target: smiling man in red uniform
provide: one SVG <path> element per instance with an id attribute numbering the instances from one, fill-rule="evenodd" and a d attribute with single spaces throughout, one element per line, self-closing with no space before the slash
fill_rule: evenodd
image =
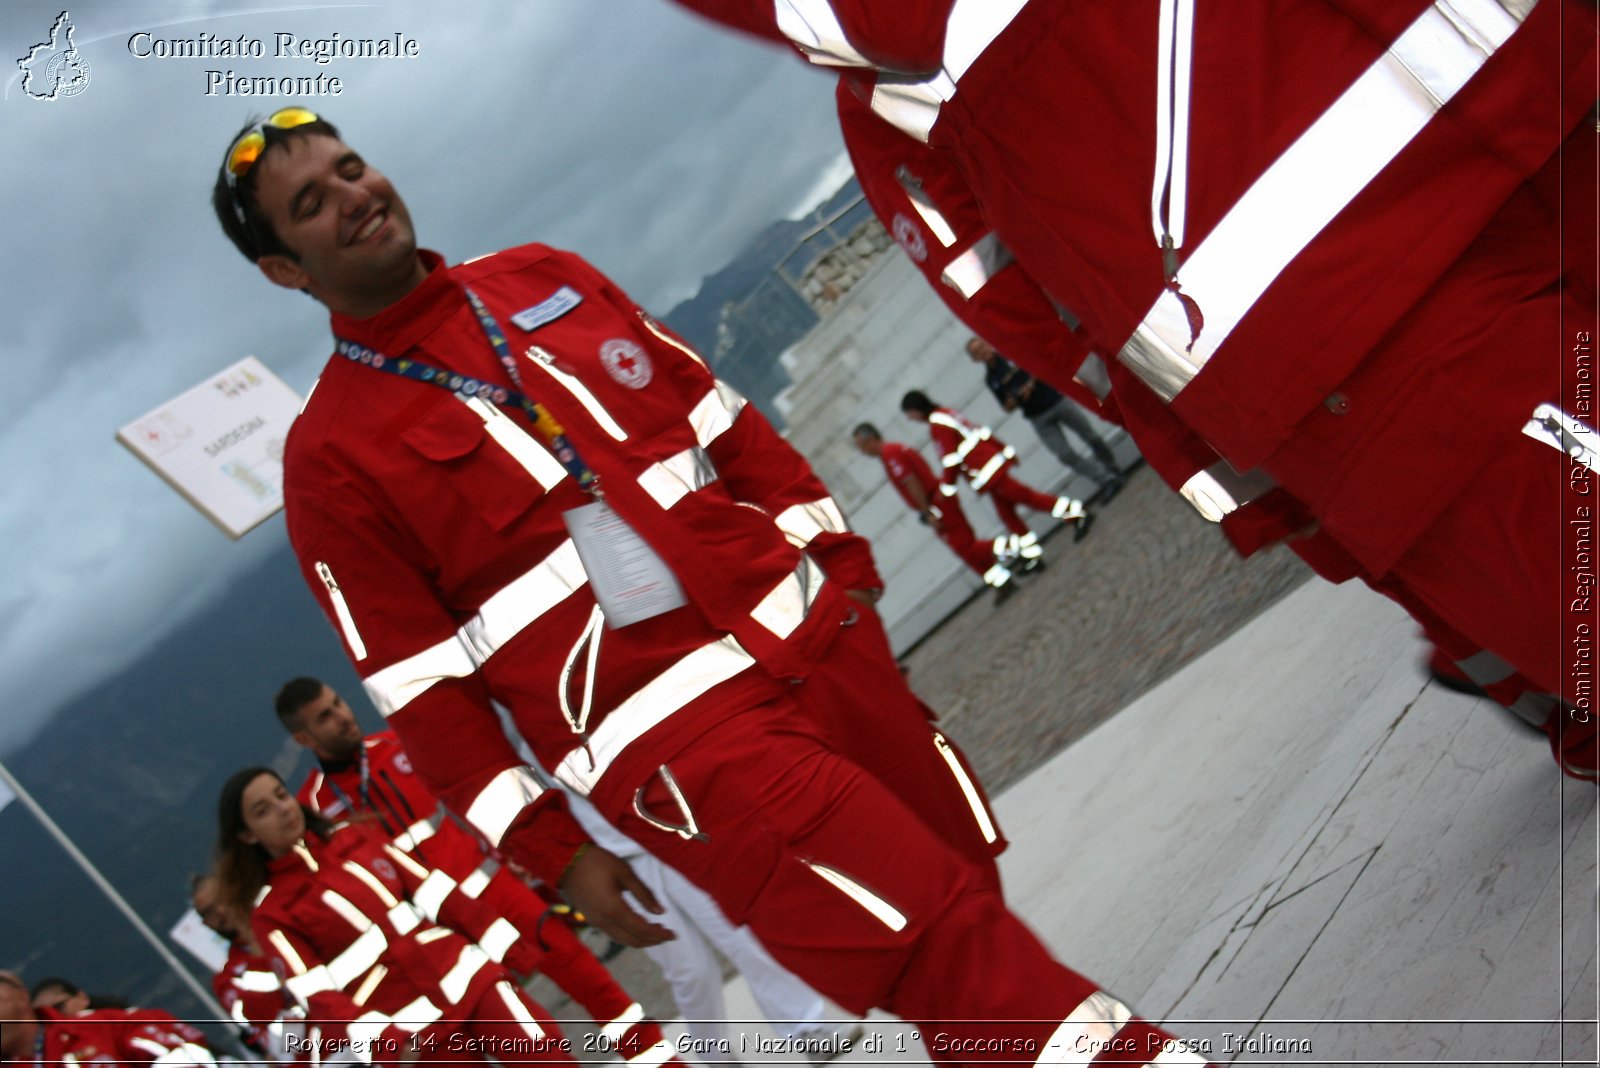
<path id="1" fill-rule="evenodd" d="M 650 911 L 654 899 L 624 864 L 587 841 L 558 799 L 507 742 L 493 706 L 498 701 L 546 769 L 591 800 L 614 825 L 709 891 L 732 921 L 748 923 L 778 960 L 853 1012 L 879 1005 L 923 1024 L 965 1060 L 1070 1051 L 1088 1040 L 1161 1049 L 1162 1033 L 1056 961 L 1008 910 L 978 862 L 949 845 L 897 793 L 831 743 L 823 716 L 806 710 L 825 674 L 799 686 L 850 635 L 878 625 L 868 609 L 880 585 L 870 554 L 803 460 L 696 356 L 579 257 L 533 244 L 451 267 L 416 245 L 409 217 L 394 188 L 313 114 L 288 108 L 234 138 L 213 201 L 228 236 L 276 284 L 307 291 L 330 308 L 337 349 L 290 435 L 284 465 L 289 534 L 305 574 L 379 709 L 400 736 L 427 786 L 509 858 L 561 889 L 604 931 L 637 946 L 668 935 L 622 900 L 624 889 Z M 887 657 L 882 668 L 854 680 L 864 718 L 875 702 L 914 703 Z"/>

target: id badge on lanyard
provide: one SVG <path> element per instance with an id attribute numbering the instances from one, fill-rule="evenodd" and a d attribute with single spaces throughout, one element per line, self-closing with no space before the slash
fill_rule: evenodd
<path id="1" fill-rule="evenodd" d="M 617 629 L 687 605 L 685 592 L 663 558 L 603 499 L 563 512 L 563 518 L 607 625 Z"/>

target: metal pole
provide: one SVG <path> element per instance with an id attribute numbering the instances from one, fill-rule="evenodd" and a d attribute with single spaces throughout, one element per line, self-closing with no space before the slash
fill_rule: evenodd
<path id="1" fill-rule="evenodd" d="M 216 1021 L 225 1023 L 228 1018 L 212 991 L 204 987 L 148 926 L 131 906 L 103 876 L 6 767 L 0 761 L 0 777 L 79 866 L 191 990 L 213 1013 Z"/>

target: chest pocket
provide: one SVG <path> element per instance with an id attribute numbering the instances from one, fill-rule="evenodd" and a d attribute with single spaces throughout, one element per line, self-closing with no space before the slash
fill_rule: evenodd
<path id="1" fill-rule="evenodd" d="M 453 396 L 406 429 L 401 436 L 406 446 L 432 464 L 438 465 L 450 492 L 460 497 L 495 530 L 501 532 L 566 475 L 564 468 L 547 450 L 496 406 L 478 399 L 465 401 Z"/>

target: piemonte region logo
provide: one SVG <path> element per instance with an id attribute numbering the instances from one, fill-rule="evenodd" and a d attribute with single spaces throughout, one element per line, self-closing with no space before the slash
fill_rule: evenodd
<path id="1" fill-rule="evenodd" d="M 77 95 L 87 88 L 90 80 L 90 66 L 75 46 L 73 39 L 74 27 L 68 11 L 63 10 L 51 27 L 49 39 L 31 47 L 27 54 L 17 60 L 17 66 L 23 73 L 21 85 L 26 95 L 34 99 L 51 101 Z"/>

